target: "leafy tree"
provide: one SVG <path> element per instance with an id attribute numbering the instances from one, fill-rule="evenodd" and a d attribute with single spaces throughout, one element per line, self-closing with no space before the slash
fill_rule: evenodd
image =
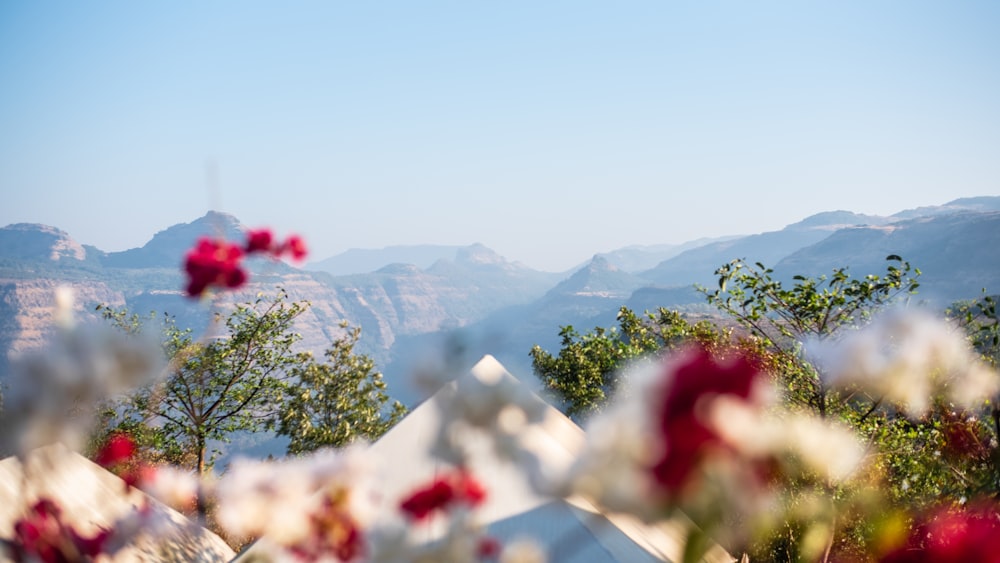
<path id="1" fill-rule="evenodd" d="M 619 326 L 607 330 L 598 326 L 582 336 L 570 325 L 561 328 L 562 346 L 557 357 L 535 345 L 530 352 L 534 372 L 548 390 L 552 392 L 562 401 L 566 414 L 577 419 L 589 416 L 600 410 L 620 386 L 620 369 L 627 361 L 653 353 L 671 349 L 690 339 L 709 346 L 715 346 L 729 338 L 729 332 L 704 320 L 691 324 L 681 313 L 661 308 L 655 313 L 648 313 L 642 318 L 626 307 L 622 307 L 617 316 Z"/>
<path id="2" fill-rule="evenodd" d="M 406 410 L 400 402 L 393 402 L 387 412 L 385 408 L 389 400 L 381 373 L 375 372 L 375 363 L 370 357 L 354 353 L 354 348 L 360 336 L 360 328 L 352 328 L 324 352 L 325 361 L 318 361 L 310 354 L 302 354 L 289 373 L 294 383 L 284 388 L 283 397 L 277 416 L 277 434 L 291 438 L 287 450 L 289 454 L 298 454 L 329 446 L 335 447 L 344 446 L 359 438 L 375 440 L 387 431 L 405 414 Z M 342 328 L 349 328 L 344 322 Z"/>
<path id="3" fill-rule="evenodd" d="M 840 391 L 829 389 L 819 368 L 808 361 L 802 342 L 837 339 L 867 322 L 881 310 L 916 292 L 920 272 L 899 257 L 891 254 L 884 274 L 852 278 L 845 267 L 834 271 L 832 275 L 815 278 L 797 276 L 786 286 L 766 266 L 736 259 L 717 270 L 718 288 L 699 288 L 711 304 L 725 315 L 718 323 L 733 322 L 740 328 L 732 332 L 707 329 L 700 334 L 735 334 L 738 346 L 750 348 L 765 364 L 783 390 L 782 408 L 806 411 L 847 424 L 872 445 L 872 458 L 865 476 L 888 502 L 886 521 L 899 517 L 901 507 L 920 510 L 943 504 L 960 504 L 963 500 L 1000 495 L 1000 406 L 996 400 L 964 412 L 941 397 L 933 397 L 933 408 L 917 420 L 909 417 L 879 398 L 857 388 Z M 570 327 L 563 328 L 563 348 L 556 358 L 535 347 L 532 351 L 537 375 L 565 400 L 571 413 L 587 413 L 599 410 L 619 383 L 613 373 L 635 355 L 674 347 L 671 336 L 691 338 L 680 322 L 653 322 L 650 314 L 645 326 L 667 328 L 666 336 L 622 323 L 622 331 L 598 329 L 581 337 Z M 837 532 L 826 551 L 849 557 L 864 555 L 873 523 L 856 518 L 851 512 L 873 499 L 862 489 L 806 481 L 781 483 L 791 503 L 806 502 L 818 491 L 847 512 L 831 513 L 830 527 Z M 989 296 L 954 306 L 948 313 L 962 325 L 971 342 L 985 360 L 996 366 L 1000 356 L 1000 331 L 995 298 Z M 770 539 L 752 548 L 752 560 L 794 560 L 804 540 L 802 522 L 786 522 Z"/>
<path id="4" fill-rule="evenodd" d="M 215 457 L 208 450 L 210 443 L 227 442 L 235 432 L 266 429 L 274 420 L 290 370 L 299 357 L 291 348 L 301 337 L 292 330 L 293 321 L 309 306 L 304 302 L 287 303 L 287 294 L 282 290 L 273 298 L 258 297 L 255 301 L 238 305 L 226 316 L 216 312 L 215 326 L 225 326 L 224 335 L 195 342 L 189 330 L 178 329 L 168 318 L 163 327 L 164 349 L 170 361 L 163 380 L 155 386 L 139 390 L 114 412 L 112 427 L 116 430 L 128 431 L 166 460 L 184 463 L 204 473 Z M 130 331 L 137 330 L 138 318 L 122 310 L 105 309 L 103 315 L 121 328 Z"/>
<path id="5" fill-rule="evenodd" d="M 717 290 L 699 289 L 706 295 L 708 302 L 746 328 L 773 356 L 789 399 L 812 408 L 822 416 L 826 416 L 828 408 L 828 389 L 816 369 L 803 359 L 801 345 L 802 341 L 832 338 L 843 329 L 867 323 L 873 315 L 900 296 L 917 292 L 919 272 L 897 255 L 889 255 L 886 274 L 882 276 L 871 274 L 861 278 L 851 278 L 846 267 L 835 270 L 830 277 L 809 278 L 801 275 L 794 276 L 794 284 L 788 288 L 772 277 L 773 270 L 759 263 L 751 265 L 740 259 L 734 260 L 715 271 L 719 278 Z"/>

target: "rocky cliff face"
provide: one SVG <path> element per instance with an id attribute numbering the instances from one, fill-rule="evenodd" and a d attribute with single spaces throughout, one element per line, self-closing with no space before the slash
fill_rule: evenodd
<path id="1" fill-rule="evenodd" d="M 124 295 L 102 282 L 49 279 L 26 280 L 22 279 L 0 279 L 0 348 L 6 352 L 0 363 L 4 369 L 9 361 L 25 351 L 41 347 L 53 335 L 54 327 L 55 293 L 58 286 L 71 286 L 76 296 L 77 317 L 81 323 L 95 322 L 94 306 L 100 302 L 120 307 L 125 304 Z"/>
<path id="2" fill-rule="evenodd" d="M 540 296 L 550 285 L 551 276 L 507 261 L 481 244 L 459 249 L 453 259 L 441 259 L 426 270 L 413 265 L 395 264 L 369 274 L 334 277 L 327 273 L 302 271 L 281 262 L 264 259 L 250 261 L 251 283 L 237 292 L 223 294 L 217 303 L 190 300 L 180 292 L 183 282 L 179 266 L 183 256 L 200 235 L 222 235 L 234 241 L 242 236 L 243 227 L 233 216 L 213 212 L 195 221 L 161 230 L 142 248 L 109 254 L 81 246 L 60 230 L 39 225 L 16 225 L 0 230 L 0 348 L 12 355 L 43 345 L 51 333 L 54 290 L 59 284 L 75 287 L 82 316 L 96 321 L 93 309 L 98 302 L 127 307 L 130 311 L 144 315 L 153 311 L 174 316 L 179 326 L 192 327 L 196 332 L 206 327 L 214 309 L 224 312 L 236 303 L 252 301 L 261 293 L 272 293 L 279 285 L 288 292 L 290 301 L 308 301 L 312 305 L 295 326 L 302 337 L 301 348 L 320 353 L 343 334 L 342 322 L 363 328 L 358 348 L 384 365 L 397 338 L 459 327 L 480 320 L 500 307 L 526 303 Z"/>
<path id="3" fill-rule="evenodd" d="M 47 260 L 51 261 L 68 260 L 84 261 L 87 257 L 87 253 L 84 247 L 72 239 L 63 231 L 46 225 L 21 223 L 0 228 L 0 258 L 19 260 Z"/>

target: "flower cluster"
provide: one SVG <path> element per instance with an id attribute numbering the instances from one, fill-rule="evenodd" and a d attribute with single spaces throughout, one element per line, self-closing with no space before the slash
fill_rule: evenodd
<path id="1" fill-rule="evenodd" d="M 966 562 L 993 563 L 1000 562 L 1000 518 L 998 518 L 996 506 L 984 506 L 960 510 L 946 509 L 933 512 L 918 521 L 907 538 L 904 544 L 888 552 L 880 558 L 880 563 L 919 563 Z"/>
<path id="2" fill-rule="evenodd" d="M 363 528 L 370 524 L 374 515 L 377 496 L 370 482 L 373 471 L 360 446 L 340 452 L 323 451 L 308 457 L 278 462 L 257 462 L 244 460 L 234 463 L 226 475 L 209 490 L 218 506 L 217 520 L 228 531 L 238 537 L 263 537 L 264 541 L 255 549 L 276 558 L 291 555 L 299 561 L 319 561 L 332 554 L 340 561 L 355 561 L 364 555 Z"/>
<path id="3" fill-rule="evenodd" d="M 482 503 L 486 497 L 486 491 L 483 487 L 470 473 L 467 469 L 462 468 L 450 473 L 445 473 L 426 486 L 416 491 L 401 502 L 400 509 L 417 521 L 423 520 L 437 511 L 444 511 L 457 504 L 463 504 L 469 507 L 474 507 Z"/>
<path id="4" fill-rule="evenodd" d="M 112 530 L 102 529 L 91 536 L 85 536 L 72 526 L 63 520 L 61 508 L 49 499 L 40 499 L 30 508 L 29 513 L 14 523 L 14 537 L 12 542 L 4 540 L 15 562 L 20 563 L 70 563 L 88 558 L 94 558 L 103 553 L 109 553 L 106 549 Z"/>
<path id="5" fill-rule="evenodd" d="M 688 483 L 697 465 L 713 450 L 726 447 L 707 417 L 712 401 L 727 397 L 749 403 L 756 384 L 763 380 L 763 373 L 755 367 L 747 357 L 739 355 L 724 360 L 700 347 L 684 352 L 667 365 L 663 379 L 666 388 L 656 394 L 663 399 L 659 408 L 657 424 L 659 443 L 654 446 L 662 454 L 651 468 L 654 478 L 669 495 L 680 494 Z"/>
<path id="6" fill-rule="evenodd" d="M 838 342 L 811 343 L 812 354 L 819 365 L 823 366 L 830 384 L 842 388 L 855 387 L 900 408 L 914 420 L 928 413 L 933 396 L 943 394 L 961 409 L 981 406 L 984 400 L 1000 391 L 1000 379 L 973 355 L 966 340 L 956 328 L 926 312 L 916 311 L 893 311 Z"/>
<path id="7" fill-rule="evenodd" d="M 248 276 L 242 262 L 246 255 L 262 254 L 278 259 L 288 255 L 294 260 L 301 261 L 307 256 L 307 249 L 301 237 L 292 234 L 279 244 L 270 229 L 255 229 L 248 231 L 246 241 L 241 245 L 218 239 L 203 237 L 198 240 L 194 248 L 188 252 L 185 258 L 184 268 L 189 280 L 185 290 L 190 297 L 198 297 L 211 287 L 216 287 L 233 289 L 241 287 L 246 283 Z"/>
<path id="8" fill-rule="evenodd" d="M 161 355 L 154 344 L 138 338 L 127 338 L 115 332 L 75 326 L 73 322 L 73 297 L 71 288 L 59 288 L 55 317 L 60 321 L 54 338 L 46 349 L 22 355 L 15 363 L 3 395 L 3 408 L 0 412 L 0 451 L 13 451 L 21 456 L 38 447 L 58 442 L 74 447 L 82 445 L 93 422 L 95 406 L 101 401 L 153 381 L 157 376 Z"/>

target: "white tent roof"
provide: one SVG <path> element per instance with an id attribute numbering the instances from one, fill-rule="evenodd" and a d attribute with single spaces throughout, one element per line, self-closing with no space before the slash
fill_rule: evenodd
<path id="1" fill-rule="evenodd" d="M 677 561 L 681 559 L 682 541 L 689 522 L 678 520 L 655 526 L 645 524 L 630 516 L 603 513 L 582 498 L 554 499 L 535 492 L 526 480 L 522 470 L 499 458 L 486 439 L 472 442 L 469 453 L 469 468 L 488 491 L 488 498 L 475 512 L 489 534 L 503 542 L 526 536 L 541 543 L 548 551 L 549 560 L 554 562 L 647 561 Z M 369 448 L 380 470 L 380 492 L 384 502 L 379 514 L 380 522 L 398 518 L 398 501 L 433 479 L 446 465 L 429 454 L 441 421 L 441 410 L 437 404 L 455 392 L 458 382 L 452 382 L 417 407 Z M 544 405 L 545 417 L 540 429 L 529 436 L 530 446 L 539 457 L 543 468 L 561 469 L 569 466 L 584 446 L 585 435 L 582 429 L 556 409 L 535 396 Z M 493 356 L 485 356 L 466 376 L 489 382 L 502 378 L 516 380 Z M 709 562 L 734 561 L 725 551 L 717 547 L 704 559 Z M 433 541 L 441 532 L 441 527 L 427 526 L 427 541 Z"/>
<path id="2" fill-rule="evenodd" d="M 232 560 L 234 553 L 223 540 L 213 533 L 194 524 L 179 513 L 159 503 L 133 488 L 126 494 L 125 484 L 121 479 L 79 454 L 59 445 L 51 445 L 34 451 L 28 456 L 24 466 L 15 456 L 0 460 L 0 537 L 12 538 L 14 524 L 22 515 L 27 499 L 48 498 L 56 502 L 72 525 L 83 534 L 92 534 L 102 527 L 107 527 L 128 513 L 145 499 L 163 511 L 169 523 L 156 533 L 161 542 L 155 543 L 141 538 L 118 553 L 114 562 L 144 561 L 211 562 Z M 31 480 L 25 480 L 25 465 Z"/>

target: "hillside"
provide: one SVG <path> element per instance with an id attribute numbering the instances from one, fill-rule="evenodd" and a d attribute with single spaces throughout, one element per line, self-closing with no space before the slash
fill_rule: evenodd
<path id="1" fill-rule="evenodd" d="M 713 240 L 701 239 L 680 245 L 633 246 L 595 255 L 590 262 L 565 275 L 536 271 L 478 244 L 450 247 L 414 245 L 353 254 L 355 262 L 318 260 L 304 270 L 291 264 L 267 259 L 250 260 L 252 283 L 237 293 L 225 295 L 219 306 L 253 298 L 280 285 L 296 300 L 309 300 L 313 306 L 297 325 L 304 347 L 318 352 L 340 334 L 341 320 L 363 328 L 358 350 L 374 357 L 386 375 L 391 391 L 405 400 L 417 398 L 402 389 L 416 360 L 448 342 L 460 343 L 472 361 L 489 352 L 516 370 L 530 371 L 527 354 L 534 343 L 549 349 L 559 347 L 559 326 L 572 325 L 583 333 L 596 325 L 611 326 L 622 304 L 639 311 L 665 306 L 705 314 L 705 298 L 694 289 L 694 284 L 714 285 L 716 268 L 737 257 L 772 265 L 781 280 L 796 274 L 819 276 L 845 264 L 853 275 L 884 272 L 886 254 L 899 254 L 923 271 L 920 296 L 940 303 L 977 296 L 981 288 L 1000 289 L 1000 197 L 958 199 L 940 206 L 905 211 L 886 218 L 839 210 L 815 214 L 778 231 Z M 183 297 L 180 265 L 184 254 L 199 236 L 224 233 L 231 238 L 240 237 L 245 227 L 234 216 L 211 212 L 198 219 L 161 230 L 141 247 L 111 254 L 77 242 L 68 234 L 52 226 L 20 224 L 0 228 L 0 344 L 5 352 L 3 359 L 42 345 L 50 334 L 52 293 L 57 285 L 66 284 L 78 289 L 80 315 L 93 321 L 92 307 L 98 303 L 126 306 L 136 312 L 162 311 L 177 316 L 179 324 L 197 329 L 205 324 L 211 305 Z M 317 268 L 324 264 L 329 268 L 371 269 L 367 272 L 338 275 Z M 665 256 L 654 268 L 631 270 Z M 416 259 L 420 264 L 393 262 L 399 257 Z"/>

